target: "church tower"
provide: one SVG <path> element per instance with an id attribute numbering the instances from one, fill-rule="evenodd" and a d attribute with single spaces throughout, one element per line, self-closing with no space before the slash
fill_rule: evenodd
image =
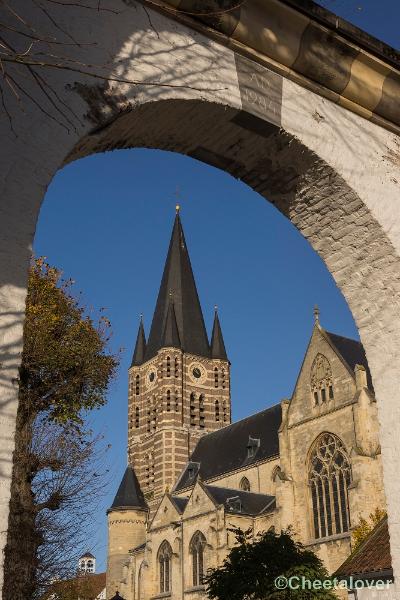
<path id="1" fill-rule="evenodd" d="M 152 509 L 165 490 L 172 488 L 200 437 L 204 434 L 230 424 L 231 420 L 229 361 L 226 352 L 217 311 L 215 312 L 211 343 L 209 342 L 180 218 L 178 207 L 149 336 L 147 342 L 141 318 L 129 374 L 128 431 L 128 463 L 134 470 L 148 505 Z"/>

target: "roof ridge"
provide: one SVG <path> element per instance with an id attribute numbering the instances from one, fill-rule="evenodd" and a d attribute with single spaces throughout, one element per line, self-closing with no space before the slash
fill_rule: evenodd
<path id="1" fill-rule="evenodd" d="M 361 340 L 354 339 L 354 338 L 335 333 L 327 330 L 321 326 L 320 329 L 322 329 L 326 334 L 341 338 L 347 340 L 357 343 L 362 346 L 363 346 Z"/>
<path id="2" fill-rule="evenodd" d="M 265 494 L 261 492 L 255 492 L 233 488 L 222 486 L 209 485 L 209 484 L 202 482 L 205 487 L 221 490 L 223 490 L 236 493 L 253 495 L 254 496 L 265 496 L 269 498 L 275 498 L 275 496 L 271 494 Z"/>
<path id="3" fill-rule="evenodd" d="M 204 439 L 208 438 L 213 435 L 225 430 L 230 427 L 237 425 L 244 422 L 249 419 L 262 414 L 274 408 L 280 407 L 280 403 L 277 403 L 260 411 L 251 414 L 244 418 L 226 425 L 214 431 L 212 431 L 204 435 L 199 439 L 199 443 Z"/>

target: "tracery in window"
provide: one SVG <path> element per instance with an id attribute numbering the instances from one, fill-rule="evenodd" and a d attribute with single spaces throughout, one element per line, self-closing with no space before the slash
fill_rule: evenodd
<path id="1" fill-rule="evenodd" d="M 348 498 L 348 488 L 351 482 L 351 468 L 347 453 L 343 443 L 337 436 L 329 433 L 323 433 L 316 441 L 310 457 L 309 482 L 311 493 L 314 535 L 316 539 L 349 531 L 350 521 Z"/>
<path id="2" fill-rule="evenodd" d="M 165 539 L 161 545 L 158 552 L 159 574 L 159 589 L 160 593 L 163 593 L 171 591 L 170 589 L 171 579 L 171 565 L 172 549 L 169 543 Z"/>
<path id="3" fill-rule="evenodd" d="M 239 486 L 241 490 L 245 491 L 250 492 L 251 488 L 250 483 L 247 477 L 243 477 L 240 482 Z"/>
<path id="4" fill-rule="evenodd" d="M 332 372 L 330 364 L 327 358 L 323 355 L 319 353 L 315 358 L 312 365 L 311 370 L 310 382 L 313 400 L 315 406 L 326 403 L 327 399 L 333 399 L 334 396 L 333 391 Z"/>
<path id="5" fill-rule="evenodd" d="M 198 586 L 203 584 L 204 570 L 204 549 L 206 542 L 204 535 L 198 530 L 193 536 L 190 545 L 190 553 L 192 557 L 192 568 L 193 586 Z"/>

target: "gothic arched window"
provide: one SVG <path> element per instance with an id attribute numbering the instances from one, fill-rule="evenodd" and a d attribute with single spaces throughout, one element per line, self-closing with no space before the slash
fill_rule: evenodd
<path id="1" fill-rule="evenodd" d="M 192 564 L 193 586 L 199 586 L 203 584 L 204 570 L 204 549 L 206 542 L 204 535 L 198 530 L 193 536 L 190 545 L 190 553 L 192 557 Z"/>
<path id="2" fill-rule="evenodd" d="M 171 395 L 170 390 L 167 390 L 166 395 L 167 402 L 166 409 L 169 412 L 171 409 Z"/>
<path id="3" fill-rule="evenodd" d="M 196 395 L 193 391 L 190 395 L 190 425 L 195 427 L 196 423 Z"/>
<path id="4" fill-rule="evenodd" d="M 205 398 L 204 394 L 200 394 L 199 399 L 199 424 L 200 428 L 204 428 L 205 426 L 205 418 L 204 414 L 205 406 Z"/>
<path id="5" fill-rule="evenodd" d="M 175 358 L 174 365 L 175 363 L 175 377 L 176 379 L 179 375 L 179 363 L 178 358 Z"/>
<path id="6" fill-rule="evenodd" d="M 312 364 L 311 371 L 310 380 L 313 402 L 315 406 L 326 403 L 327 399 L 333 399 L 334 395 L 333 391 L 332 372 L 330 364 L 327 358 L 323 355 L 319 353 L 315 358 Z"/>
<path id="7" fill-rule="evenodd" d="M 348 488 L 351 481 L 351 468 L 347 453 L 343 443 L 338 437 L 330 433 L 324 433 L 319 436 L 315 443 L 310 457 L 309 476 L 309 483 L 311 492 L 314 535 L 316 539 L 338 534 L 349 531 L 350 521 L 348 498 Z"/>
<path id="8" fill-rule="evenodd" d="M 140 424 L 139 417 L 139 408 L 140 407 L 136 406 L 135 411 L 135 427 L 138 428 L 139 428 L 139 422 Z"/>
<path id="9" fill-rule="evenodd" d="M 215 420 L 219 422 L 220 416 L 219 402 L 217 399 L 215 402 Z"/>
<path id="10" fill-rule="evenodd" d="M 171 562 L 172 550 L 170 545 L 165 539 L 161 545 L 158 552 L 159 574 L 159 589 L 160 593 L 170 592 L 171 574 Z"/>
<path id="11" fill-rule="evenodd" d="M 135 391 L 136 395 L 139 395 L 140 393 L 140 378 L 138 373 L 135 378 Z"/>
<path id="12" fill-rule="evenodd" d="M 219 374 L 218 369 L 216 366 L 214 369 L 214 382 L 215 388 L 218 388 L 219 386 Z"/>
<path id="13" fill-rule="evenodd" d="M 167 356 L 166 361 L 166 376 L 169 377 L 170 377 L 171 373 L 171 361 L 170 356 Z"/>
<path id="14" fill-rule="evenodd" d="M 240 482 L 239 486 L 241 490 L 248 492 L 250 492 L 251 487 L 250 484 L 250 483 L 247 477 L 243 477 Z"/>

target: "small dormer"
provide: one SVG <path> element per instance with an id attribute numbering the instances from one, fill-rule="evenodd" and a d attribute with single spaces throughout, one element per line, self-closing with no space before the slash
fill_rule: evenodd
<path id="1" fill-rule="evenodd" d="M 247 449 L 247 460 L 251 460 L 255 457 L 259 447 L 260 447 L 260 439 L 249 436 L 248 442 L 246 447 Z"/>
<path id="2" fill-rule="evenodd" d="M 190 462 L 189 460 L 186 471 L 188 479 L 188 483 L 193 482 L 197 476 L 200 468 L 200 463 L 196 462 Z"/>
<path id="3" fill-rule="evenodd" d="M 238 495 L 233 497 L 227 498 L 226 503 L 226 507 L 227 511 L 232 512 L 238 513 L 242 512 L 242 503 Z"/>

